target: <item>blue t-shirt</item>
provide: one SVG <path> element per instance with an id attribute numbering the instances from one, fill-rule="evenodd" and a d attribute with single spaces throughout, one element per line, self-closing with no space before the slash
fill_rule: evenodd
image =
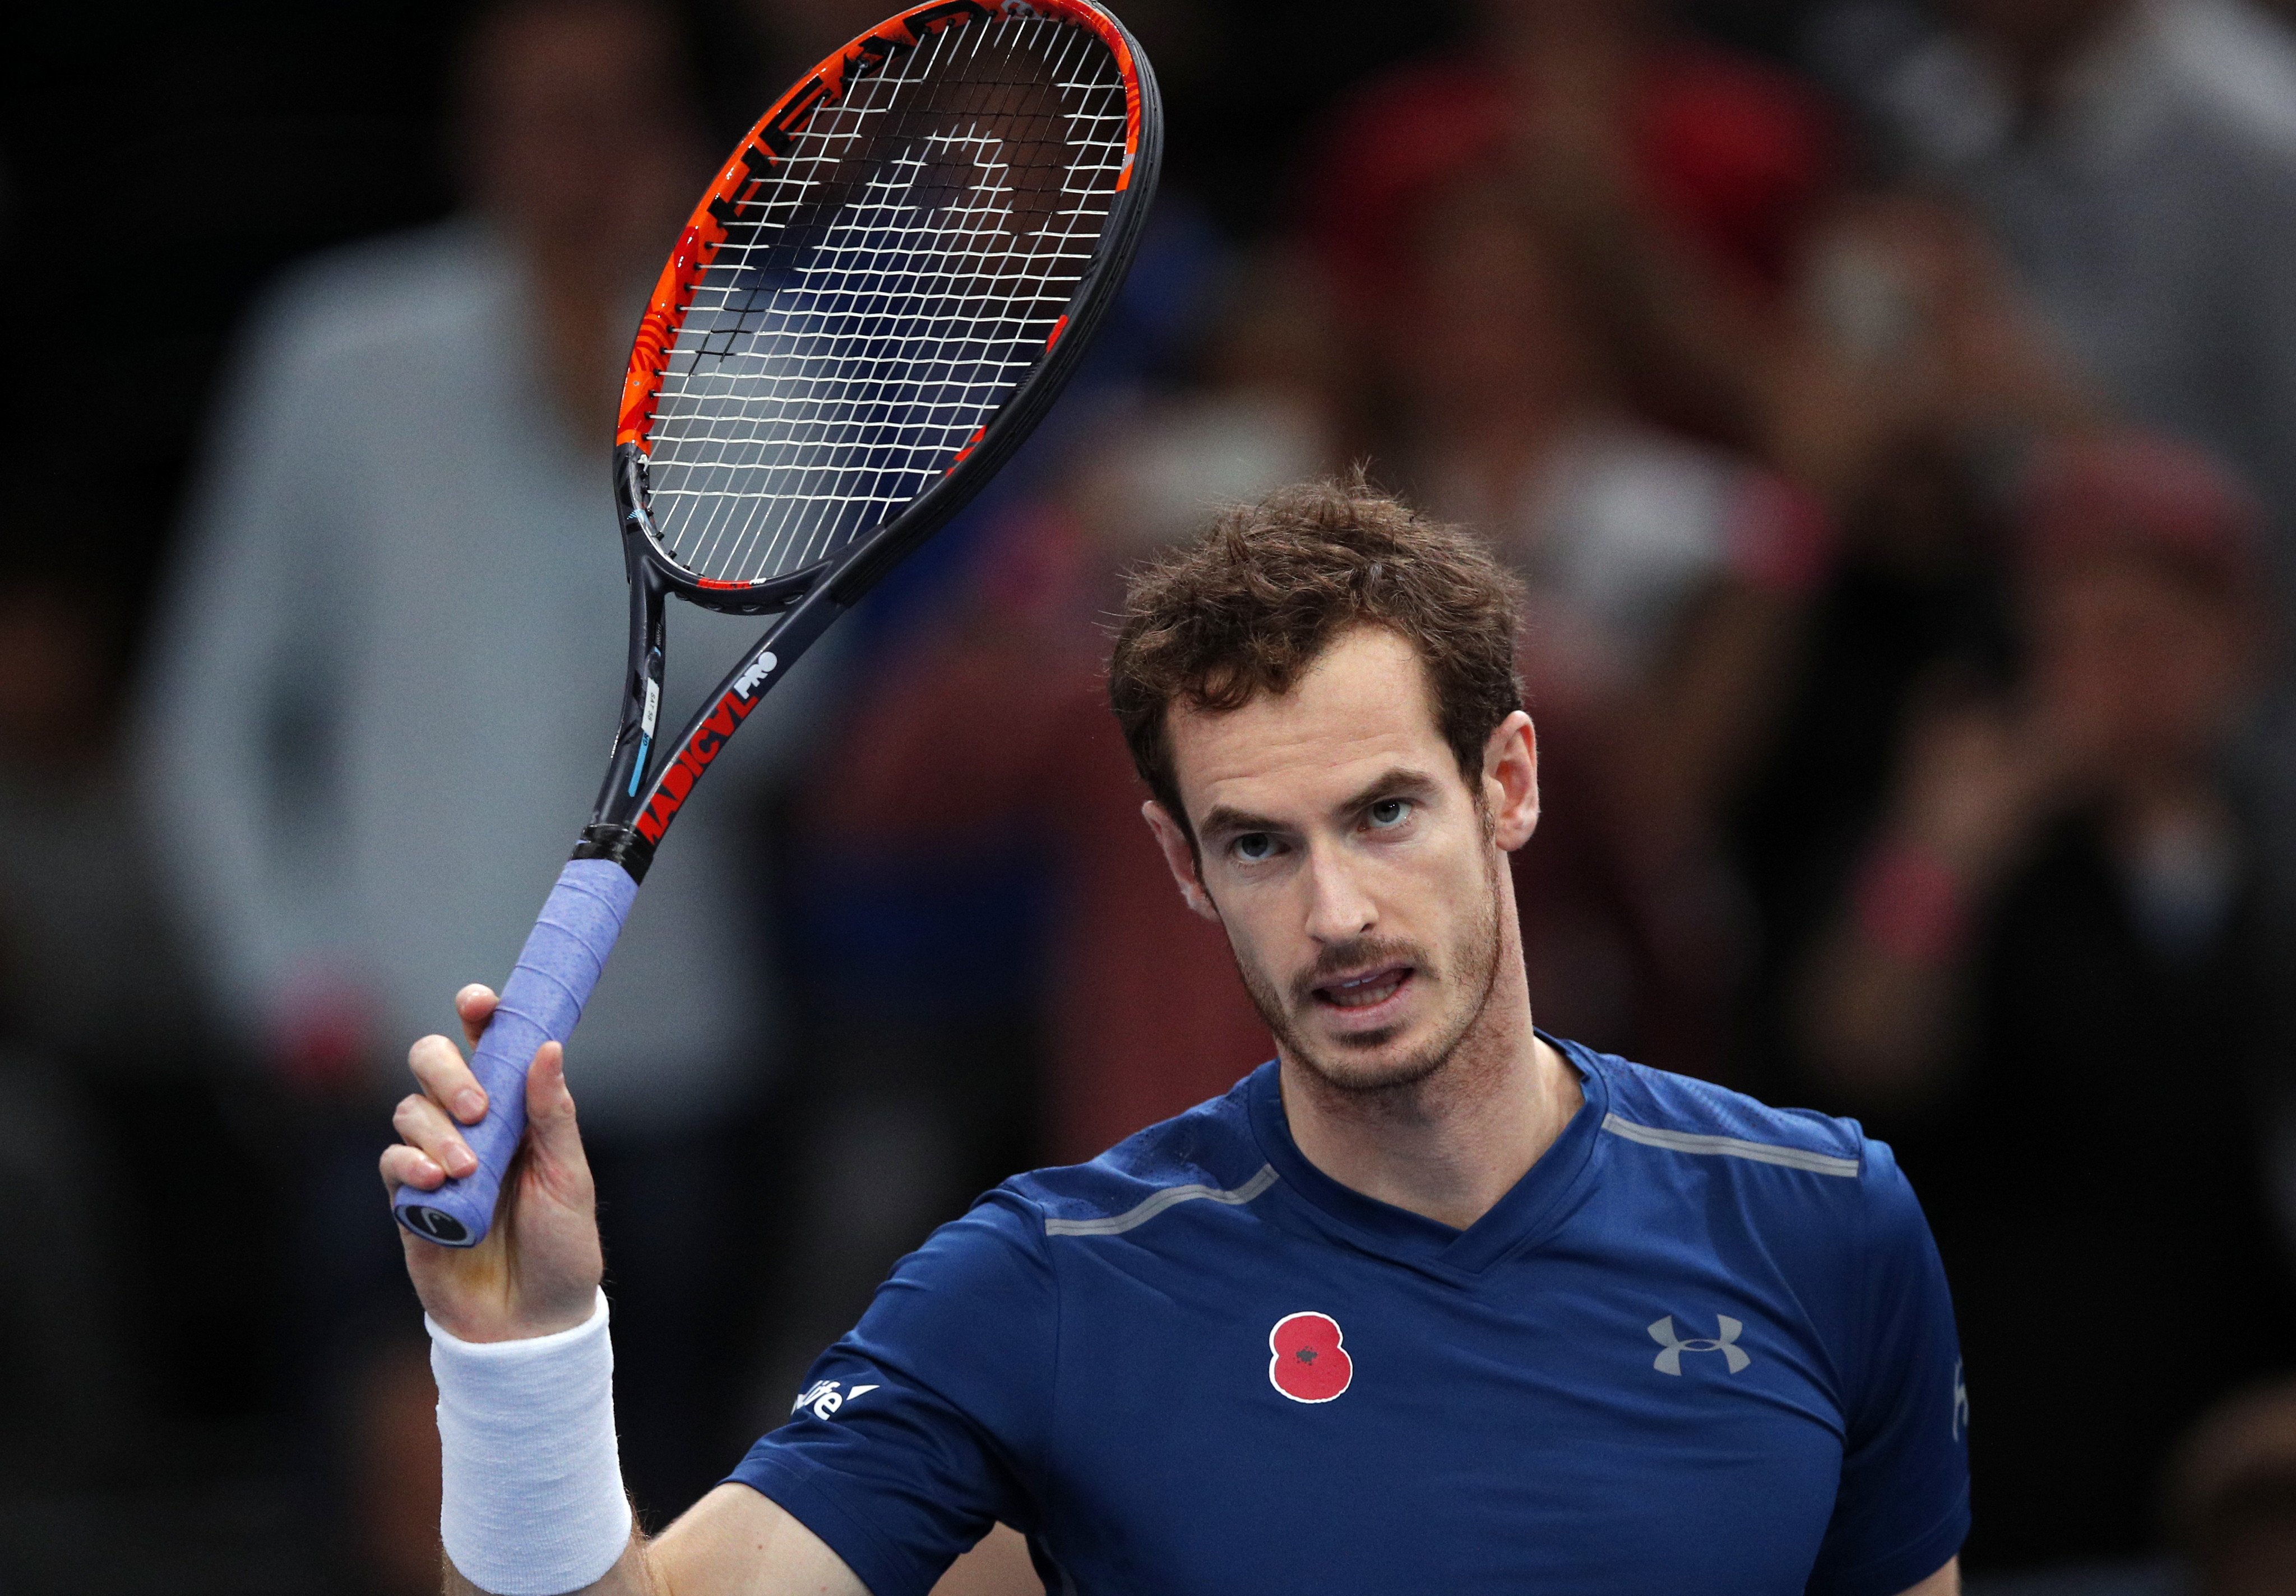
<path id="1" fill-rule="evenodd" d="M 1091 1163 L 1012 1179 L 899 1265 L 857 1328 L 817 1363 L 789 1423 L 759 1441 L 732 1477 L 779 1502 L 834 1549 L 875 1596 L 919 1596 L 997 1519 L 1023 1531 L 1052 1591 L 1089 1596 L 1331 1596 L 1344 1592 L 1897 1596 L 1947 1563 L 1968 1529 L 1964 1405 L 1948 1290 L 1923 1217 L 1890 1150 L 1846 1121 L 1767 1108 L 1738 1094 L 1558 1042 L 1583 1078 L 1586 1103 L 1554 1145 L 1496 1206 L 1464 1232 L 1365 1197 L 1315 1169 L 1290 1137 L 1273 1063 L 1191 1112 L 1137 1134 Z"/>

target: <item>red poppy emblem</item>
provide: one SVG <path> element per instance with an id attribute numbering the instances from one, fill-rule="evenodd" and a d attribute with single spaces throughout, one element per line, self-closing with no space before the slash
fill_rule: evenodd
<path id="1" fill-rule="evenodd" d="M 1287 1398 L 1309 1404 L 1329 1402 L 1346 1391 L 1352 1380 L 1352 1361 L 1342 1346 L 1343 1335 L 1338 1323 L 1326 1314 L 1302 1311 L 1283 1317 L 1270 1331 L 1269 1380 Z"/>

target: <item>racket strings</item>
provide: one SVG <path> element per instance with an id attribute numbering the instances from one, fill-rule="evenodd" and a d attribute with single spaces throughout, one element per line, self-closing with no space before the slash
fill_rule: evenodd
<path id="1" fill-rule="evenodd" d="M 1128 121 L 1122 76 L 1103 45 L 1082 29 L 1031 17 L 973 24 L 937 33 L 823 109 L 735 219 L 699 287 L 664 372 L 649 443 L 652 504 L 664 548 L 681 566 L 710 581 L 753 583 L 814 565 L 874 528 L 947 472 L 1046 352 L 1105 227 L 1123 168 Z"/>
<path id="2" fill-rule="evenodd" d="M 947 208 L 947 226 L 930 232 L 924 247 L 940 250 L 949 269 L 928 282 L 926 291 L 961 313 L 966 300 L 957 283 L 969 263 L 986 267 L 993 256 L 1003 256 L 1006 266 L 1013 253 L 1010 238 L 994 236 L 1011 213 L 994 191 L 1011 192 L 1011 185 L 997 181 L 1010 165 L 991 160 L 976 163 L 985 168 L 968 187 L 985 203 Z M 841 532 L 864 530 L 882 516 L 882 509 L 857 498 L 840 504 L 843 527 L 833 521 L 821 526 L 800 549 L 793 550 L 783 536 L 797 520 L 791 512 L 802 509 L 802 500 L 785 501 L 768 529 L 767 561 L 778 569 L 801 567 L 834 544 Z M 972 87 L 1004 88 L 1004 102 L 982 106 L 993 122 L 1009 122 L 1018 109 L 1013 102 L 1016 91 L 1026 86 L 991 77 L 972 78 Z M 983 292 L 975 305 L 974 325 L 960 331 L 954 328 L 923 329 L 962 342 L 980 335 L 980 321 L 994 295 Z M 947 235 L 952 232 L 994 242 L 987 249 L 966 250 Z M 981 29 L 962 41 L 972 45 L 977 56 L 986 34 Z M 957 394 L 953 402 L 959 405 L 980 401 L 978 394 Z M 987 147 L 975 125 L 964 141 Z M 851 492 L 851 483 L 827 484 L 832 492 Z M 936 102 L 929 108 L 935 116 L 947 113 L 952 107 Z M 882 302 L 873 307 L 879 315 L 890 315 L 895 307 Z M 914 338 L 919 329 L 910 326 L 901 331 Z"/>
<path id="3" fill-rule="evenodd" d="M 976 125 L 963 135 L 928 135 L 928 153 L 954 154 L 969 146 L 975 153 L 973 179 L 964 185 L 968 204 L 946 206 L 947 226 L 924 229 L 924 251 L 938 254 L 947 269 L 926 278 L 922 297 L 961 307 L 969 301 L 957 284 L 972 263 L 976 275 L 993 258 L 1011 258 L 1010 207 L 997 201 L 1012 192 L 1009 163 L 1001 160 L 1004 141 L 994 134 L 981 134 Z M 786 538 L 798 524 L 803 500 L 785 500 L 765 528 L 767 564 L 776 569 L 800 569 L 834 544 L 844 528 L 833 522 L 819 527 L 800 550 L 791 552 Z M 939 163 L 918 155 L 896 160 L 889 189 L 912 186 L 920 174 Z M 875 522 L 867 500 L 849 499 L 840 505 L 842 516 L 858 533 Z M 905 346 L 934 331 L 916 328 L 914 305 L 908 324 L 898 329 Z M 867 312 L 891 318 L 899 310 L 882 294 Z M 993 122 L 1010 119 L 1016 108 L 1008 102 L 988 107 Z M 941 334 L 962 342 L 979 333 L 977 313 L 974 325 L 957 334 L 952 327 Z M 967 250 L 961 244 L 997 236 L 996 246 Z M 985 291 L 977 296 L 977 310 L 986 310 L 992 295 Z M 922 213 L 933 209 L 928 200 L 913 207 Z M 982 36 L 977 29 L 971 42 L 977 47 Z M 975 78 L 972 83 L 994 85 L 996 80 Z M 892 208 L 906 208 L 906 194 Z M 963 397 L 940 406 L 964 404 Z M 935 104 L 936 114 L 949 108 Z"/>

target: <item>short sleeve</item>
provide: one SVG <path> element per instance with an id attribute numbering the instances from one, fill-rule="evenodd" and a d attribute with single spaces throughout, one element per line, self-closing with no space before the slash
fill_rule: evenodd
<path id="1" fill-rule="evenodd" d="M 1849 1314 L 1855 1340 L 1846 1357 L 1848 1432 L 1837 1502 L 1807 1590 L 1814 1596 L 1897 1596 L 1934 1573 L 1958 1552 L 1970 1525 L 1966 1435 L 1968 1413 L 1951 1299 L 1940 1260 L 1916 1198 L 1885 1143 L 1867 1142 L 1862 1162 L 1863 1232 L 1854 1269 L 1857 1296 Z"/>
<path id="2" fill-rule="evenodd" d="M 924 1596 L 952 1561 L 1000 1520 L 1033 1532 L 1035 1491 L 1050 1412 L 1058 1305 L 1039 1215 L 1022 1199 L 999 1191 L 898 1264 L 857 1325 L 814 1365 L 785 1424 L 759 1440 L 729 1477 L 769 1497 L 821 1537 L 876 1596 Z"/>

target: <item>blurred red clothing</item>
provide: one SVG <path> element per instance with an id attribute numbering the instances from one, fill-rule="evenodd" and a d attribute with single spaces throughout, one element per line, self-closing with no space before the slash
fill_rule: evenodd
<path id="1" fill-rule="evenodd" d="M 1658 216 L 1740 282 L 1771 291 L 1784 284 L 1797 233 L 1830 186 L 1840 166 L 1840 137 L 1834 119 L 1820 95 L 1783 70 L 1696 40 L 1670 37 L 1649 48 L 1627 94 L 1630 167 Z M 1397 302 L 1408 277 L 1419 210 L 1456 177 L 1503 161 L 1509 134 L 1524 111 L 1504 69 L 1481 55 L 1454 53 L 1405 66 L 1371 83 L 1343 105 L 1312 168 L 1304 224 L 1333 273 L 1343 301 L 1357 316 L 1374 315 Z"/>
<path id="2" fill-rule="evenodd" d="M 1045 745 L 1056 773 L 1048 786 L 1061 817 L 1068 903 L 1055 915 L 1048 996 L 1048 1151 L 1059 1160 L 1087 1158 L 1127 1134 L 1227 1090 L 1242 1075 L 1274 1054 L 1273 1039 L 1243 991 L 1224 931 L 1187 910 L 1139 811 L 1146 797 L 1095 675 L 1055 724 Z"/>

